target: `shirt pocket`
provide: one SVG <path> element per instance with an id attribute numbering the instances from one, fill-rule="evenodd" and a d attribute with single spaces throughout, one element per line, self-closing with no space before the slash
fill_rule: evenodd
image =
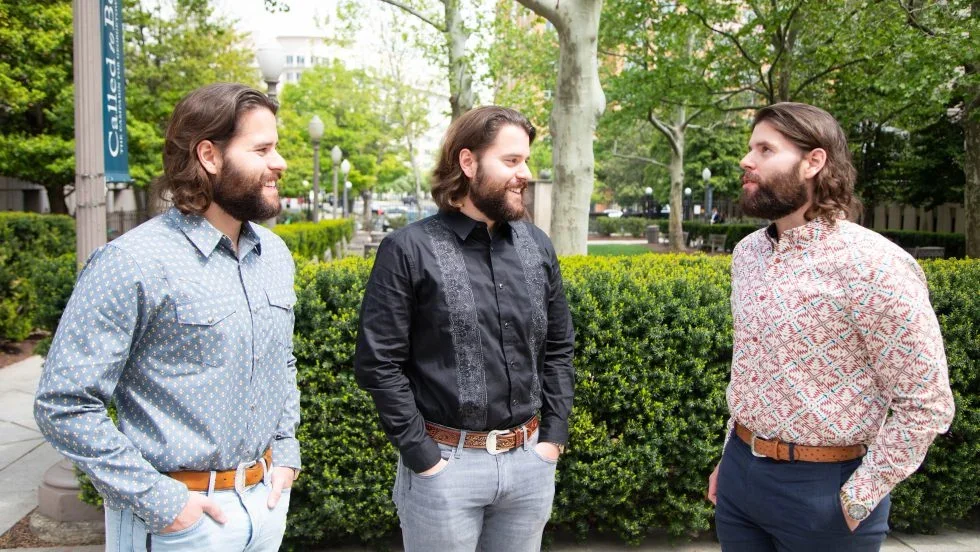
<path id="1" fill-rule="evenodd" d="M 263 342 L 257 349 L 264 358 L 269 360 L 270 365 L 275 369 L 285 366 L 289 362 L 292 345 L 294 322 L 294 307 L 297 300 L 294 290 L 289 285 L 266 288 L 264 300 L 267 304 L 256 313 L 256 326 L 262 328 L 262 332 L 255 337 Z"/>
<path id="2" fill-rule="evenodd" d="M 236 331 L 233 315 L 237 312 L 234 298 L 195 282 L 181 280 L 178 284 L 176 294 L 176 329 L 178 346 L 174 356 L 179 366 L 184 366 L 186 371 L 190 372 L 203 365 L 218 366 L 226 364 L 228 347 L 235 343 Z"/>

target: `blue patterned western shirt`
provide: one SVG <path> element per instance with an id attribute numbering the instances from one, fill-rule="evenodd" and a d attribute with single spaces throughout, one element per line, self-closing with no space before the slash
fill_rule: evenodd
<path id="1" fill-rule="evenodd" d="M 35 419 L 49 441 L 88 474 L 110 508 L 130 508 L 157 533 L 174 520 L 187 501 L 187 487 L 163 473 L 184 470 L 226 470 L 257 458 L 271 445 L 274 465 L 300 468 L 300 453 L 295 433 L 299 420 L 299 396 L 292 345 L 294 317 L 293 260 L 282 240 L 261 226 L 244 223 L 235 254 L 231 241 L 202 217 L 183 214 L 173 208 L 97 250 L 81 272 L 46 361 L 36 397 Z M 111 400 L 119 417 L 115 426 L 106 412 Z"/>

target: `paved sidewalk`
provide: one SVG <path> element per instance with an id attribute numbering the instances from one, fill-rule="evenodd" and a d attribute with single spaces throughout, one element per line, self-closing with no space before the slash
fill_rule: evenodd
<path id="1" fill-rule="evenodd" d="M 37 355 L 0 370 L 0 473 L 0 488 L 5 489 L 0 495 L 0 534 L 4 533 L 18 521 L 36 507 L 37 490 L 45 471 L 61 458 L 42 438 L 33 419 L 33 397 L 41 371 L 42 359 Z M 909 535 L 894 532 L 882 548 L 882 552 L 980 552 L 980 528 L 968 531 L 958 530 L 945 531 L 937 535 Z M 610 540 L 601 539 L 579 544 L 568 538 L 558 537 L 550 549 L 555 552 L 608 552 L 628 550 L 639 552 L 720 552 L 720 546 L 706 536 L 691 543 L 672 543 L 666 538 L 649 538 L 635 549 Z M 94 552 L 103 550 L 103 545 L 18 549 L 18 552 Z M 342 548 L 326 548 L 338 552 L 361 552 L 369 549 L 349 546 Z M 391 550 L 401 550 L 396 544 Z"/>

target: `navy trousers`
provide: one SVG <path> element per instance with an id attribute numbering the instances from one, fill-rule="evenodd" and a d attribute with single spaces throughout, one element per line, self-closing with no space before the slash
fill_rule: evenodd
<path id="1" fill-rule="evenodd" d="M 860 463 L 861 459 L 838 463 L 783 462 L 753 456 L 749 446 L 732 434 L 721 461 L 717 482 L 717 501 L 715 513 L 717 533 L 723 552 L 760 552 L 765 551 L 808 552 L 855 552 L 878 551 L 887 535 L 890 497 L 886 496 L 853 534 L 847 527 L 839 498 L 840 489 Z"/>

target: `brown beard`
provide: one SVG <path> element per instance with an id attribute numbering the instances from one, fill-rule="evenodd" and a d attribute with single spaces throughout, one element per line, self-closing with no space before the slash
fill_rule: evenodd
<path id="1" fill-rule="evenodd" d="M 798 176 L 802 160 L 788 171 L 773 176 L 765 180 L 752 180 L 756 185 L 756 190 L 750 193 L 744 190 L 740 199 L 741 208 L 746 215 L 765 219 L 770 221 L 782 218 L 798 210 L 809 201 L 809 195 L 806 185 Z"/>
<path id="2" fill-rule="evenodd" d="M 262 221 L 278 215 L 282 208 L 278 200 L 273 204 L 268 203 L 263 194 L 263 182 L 268 180 L 268 172 L 255 177 L 247 175 L 230 162 L 225 164 L 214 185 L 213 202 L 238 221 Z"/>
<path id="3" fill-rule="evenodd" d="M 523 202 L 517 210 L 509 205 L 506 195 L 510 191 L 506 184 L 495 185 L 491 184 L 479 165 L 478 167 L 476 177 L 469 185 L 469 196 L 475 207 L 492 221 L 498 222 L 518 220 L 524 217 L 527 212 Z M 521 182 L 526 190 L 527 182 Z"/>

